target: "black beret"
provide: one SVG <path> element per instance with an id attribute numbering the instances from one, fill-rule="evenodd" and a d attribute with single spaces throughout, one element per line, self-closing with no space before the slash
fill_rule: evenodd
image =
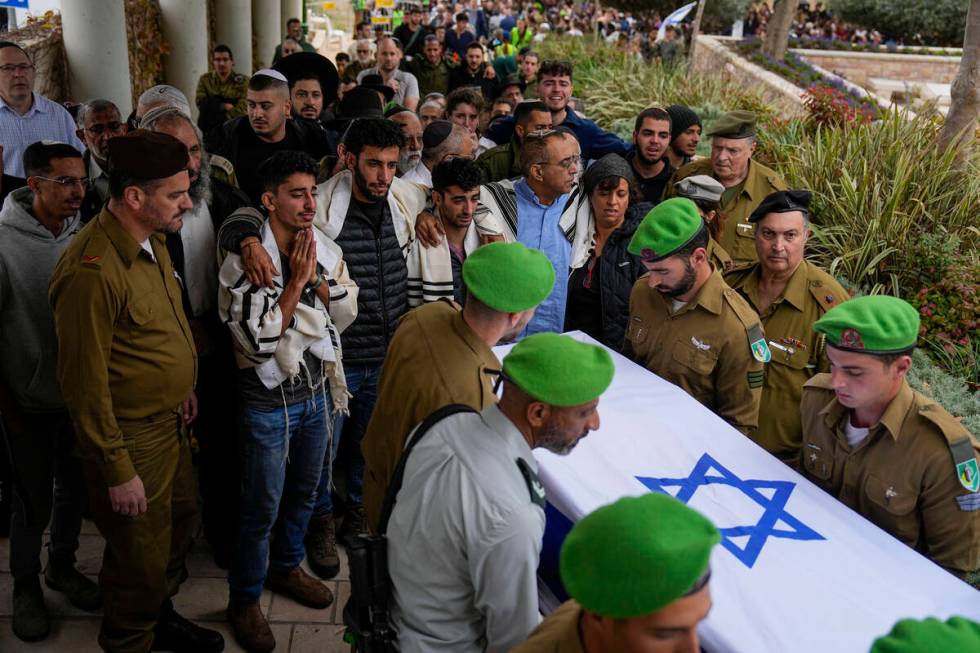
<path id="1" fill-rule="evenodd" d="M 137 129 L 122 136 L 111 138 L 108 142 L 108 162 L 110 172 L 117 172 L 127 176 L 139 179 L 166 179 L 188 168 L 189 156 L 186 146 L 179 140 L 165 133 Z"/>
<path id="2" fill-rule="evenodd" d="M 447 139 L 451 133 L 453 128 L 453 122 L 442 120 L 437 120 L 429 124 L 425 129 L 423 133 L 423 149 L 429 149 L 437 147 Z"/>
<path id="3" fill-rule="evenodd" d="M 770 213 L 781 213 L 801 211 L 806 217 L 811 200 L 812 193 L 807 190 L 788 190 L 774 192 L 767 196 L 753 212 L 749 218 L 749 223 L 755 223 L 761 220 Z"/>

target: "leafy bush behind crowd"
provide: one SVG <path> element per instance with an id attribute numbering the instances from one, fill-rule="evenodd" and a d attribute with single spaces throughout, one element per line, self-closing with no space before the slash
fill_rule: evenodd
<path id="1" fill-rule="evenodd" d="M 792 188 L 807 188 L 815 192 L 811 213 L 813 231 L 807 256 L 836 276 L 854 293 L 887 293 L 903 297 L 919 308 L 923 323 L 921 343 L 935 363 L 974 391 L 980 386 L 980 341 L 977 319 L 980 277 L 980 160 L 971 155 L 962 169 L 953 165 L 953 153 L 938 153 L 932 146 L 942 125 L 937 119 L 883 111 L 875 122 L 828 118 L 829 102 L 818 102 L 820 113 L 800 120 L 782 120 L 756 91 L 718 76 L 691 74 L 683 67 L 674 68 L 639 61 L 611 47 L 584 38 L 548 40 L 541 45 L 542 58 L 564 58 L 575 62 L 574 94 L 584 99 L 590 117 L 629 140 L 636 114 L 650 105 L 686 104 L 700 113 L 706 130 L 722 112 L 737 109 L 753 110 L 761 116 L 756 159 L 776 169 Z M 980 406 L 972 404 L 950 410 L 963 417 L 965 409 L 980 420 Z M 707 155 L 707 138 L 698 149 Z"/>

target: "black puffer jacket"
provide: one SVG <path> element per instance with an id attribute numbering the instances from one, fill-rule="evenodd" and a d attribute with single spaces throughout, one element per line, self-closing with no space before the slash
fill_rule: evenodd
<path id="1" fill-rule="evenodd" d="M 641 221 L 653 206 L 648 203 L 641 203 L 628 209 L 622 226 L 610 235 L 599 259 L 601 268 L 600 277 L 600 295 L 602 314 L 603 343 L 618 351 L 622 346 L 629 317 L 630 294 L 635 281 L 646 271 L 640 258 L 629 253 L 627 247 Z"/>
<path id="2" fill-rule="evenodd" d="M 345 365 L 381 365 L 398 320 L 408 310 L 407 297 L 407 266 L 395 232 L 390 212 L 386 203 L 379 234 L 368 220 L 356 213 L 349 212 L 336 242 L 341 248 L 351 278 L 359 287 L 357 318 L 341 335 Z"/>

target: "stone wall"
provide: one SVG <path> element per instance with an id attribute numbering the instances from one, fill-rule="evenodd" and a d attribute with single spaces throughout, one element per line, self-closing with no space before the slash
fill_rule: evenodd
<path id="1" fill-rule="evenodd" d="M 698 35 L 694 56 L 694 69 L 699 72 L 721 76 L 744 86 L 752 87 L 757 90 L 770 102 L 779 109 L 781 116 L 786 119 L 803 116 L 804 111 L 801 89 L 778 76 L 740 57 L 725 45 L 725 37 Z"/>
<path id="2" fill-rule="evenodd" d="M 870 85 L 870 78 L 883 78 L 925 83 L 931 82 L 948 84 L 952 82 L 958 70 L 961 57 L 905 54 L 888 54 L 861 52 L 845 52 L 803 49 L 795 49 L 794 52 L 810 63 L 823 69 L 835 73 L 860 86 L 866 87 Z"/>

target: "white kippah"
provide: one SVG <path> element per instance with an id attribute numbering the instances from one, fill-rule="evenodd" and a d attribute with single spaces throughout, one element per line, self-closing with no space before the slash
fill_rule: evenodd
<path id="1" fill-rule="evenodd" d="M 268 68 L 264 68 L 255 72 L 252 76 L 263 76 L 270 77 L 285 83 L 289 83 L 288 82 L 287 78 L 280 72 L 276 70 Z"/>

